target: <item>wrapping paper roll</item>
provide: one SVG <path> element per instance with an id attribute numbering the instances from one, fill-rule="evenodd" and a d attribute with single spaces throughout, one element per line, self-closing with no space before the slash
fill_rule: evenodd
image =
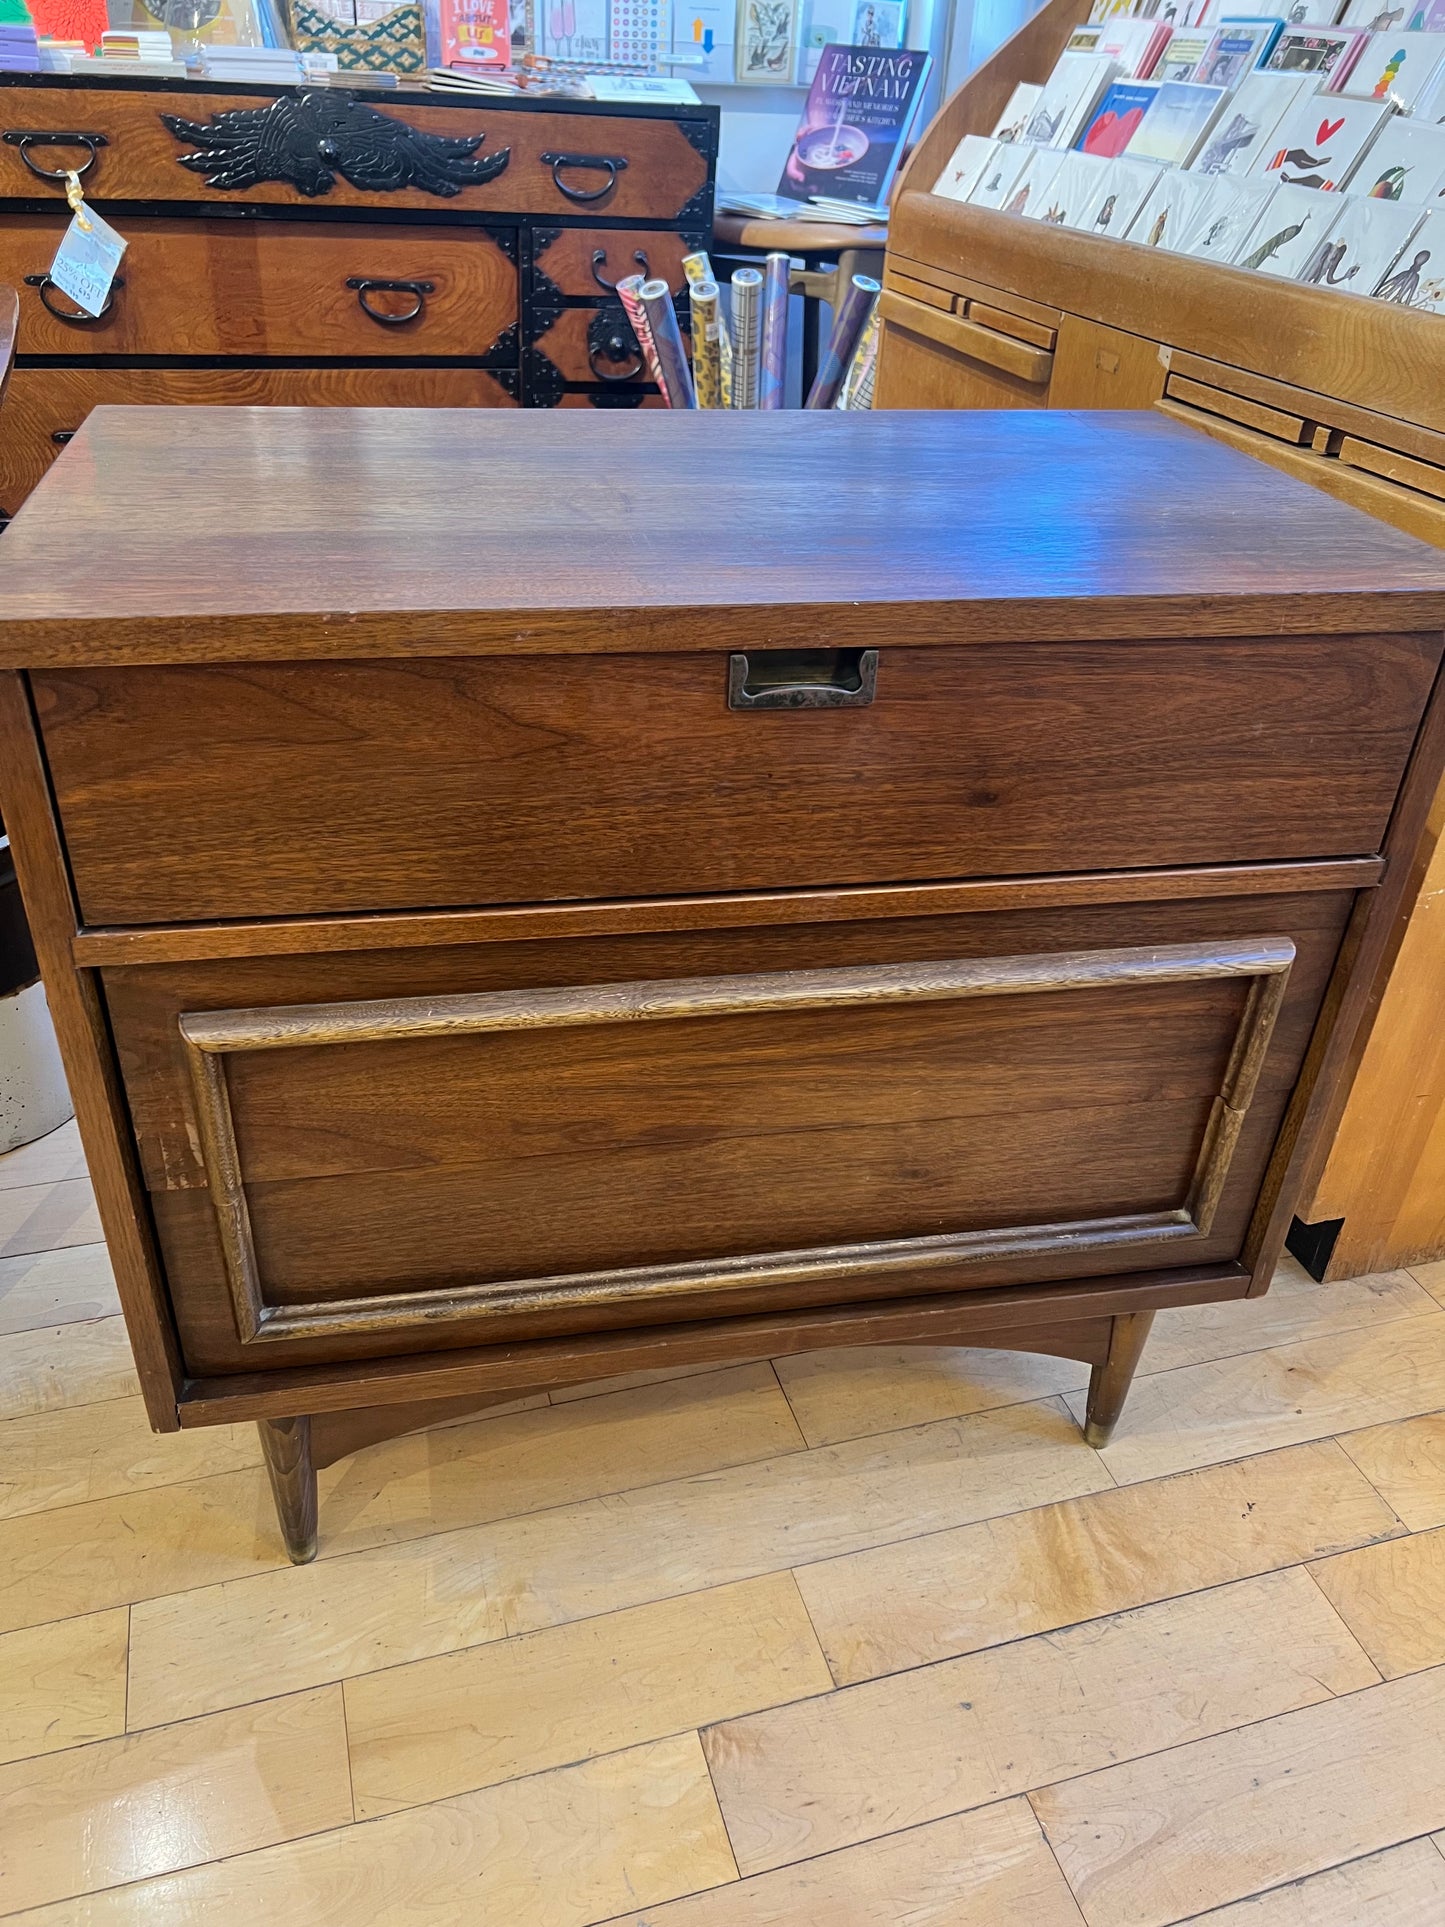
<path id="1" fill-rule="evenodd" d="M 716 409 L 724 406 L 722 396 L 719 317 L 720 309 L 717 284 L 710 282 L 690 282 L 691 328 L 694 379 L 699 409 Z"/>
<path id="2" fill-rule="evenodd" d="M 644 282 L 640 292 L 640 299 L 650 326 L 660 369 L 660 384 L 671 408 L 696 409 L 698 402 L 670 290 L 665 280 L 658 278 Z"/>
<path id="3" fill-rule="evenodd" d="M 810 411 L 833 408 L 862 334 L 882 285 L 871 277 L 855 274 L 837 307 L 829 340 L 820 361 L 816 376 L 804 405 Z"/>
<path id="4" fill-rule="evenodd" d="M 786 371 L 790 257 L 784 252 L 772 252 L 766 258 L 762 298 L 757 405 L 759 409 L 779 409 L 783 407 Z"/>
<path id="5" fill-rule="evenodd" d="M 695 285 L 703 283 L 716 283 L 716 279 L 708 253 L 704 250 L 698 250 L 683 257 L 681 265 L 689 283 Z"/>
<path id="6" fill-rule="evenodd" d="M 640 275 L 632 275 L 616 282 L 616 292 L 623 305 L 624 311 L 638 341 L 651 379 L 657 384 L 669 406 L 672 406 L 664 380 L 650 322 L 641 299 L 644 277 Z"/>
<path id="7" fill-rule="evenodd" d="M 872 408 L 880 329 L 879 308 L 876 297 L 865 322 L 835 405 L 840 410 L 867 410 Z"/>
<path id="8" fill-rule="evenodd" d="M 721 396 L 720 407 L 731 407 L 733 350 L 731 336 L 725 311 L 719 301 L 717 312 Z M 699 250 L 682 258 L 682 267 L 690 285 L 695 286 L 710 283 L 716 286 L 718 281 L 706 250 Z M 700 400 L 700 405 L 705 406 L 711 405 Z"/>
<path id="9" fill-rule="evenodd" d="M 740 268 L 733 273 L 731 284 L 733 358 L 731 407 L 743 409 L 756 408 L 758 404 L 759 342 L 762 276 L 757 269 Z"/>

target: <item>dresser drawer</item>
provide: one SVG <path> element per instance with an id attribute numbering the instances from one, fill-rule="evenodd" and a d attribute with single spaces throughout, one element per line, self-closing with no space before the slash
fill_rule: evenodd
<path id="1" fill-rule="evenodd" d="M 1149 643 L 883 648 L 872 702 L 851 707 L 730 707 L 727 653 L 91 669 L 37 672 L 33 685 L 83 916 L 92 923 L 189 921 L 412 907 L 640 896 L 1360 854 L 1378 849 L 1442 645 L 1438 637 L 1374 636 Z M 857 661 L 818 651 L 750 660 L 746 680 L 767 700 L 789 700 L 777 682 L 859 680 Z"/>
<path id="2" fill-rule="evenodd" d="M 702 192 L 707 202 L 695 215 L 705 228 L 712 212 L 706 190 L 715 125 L 705 109 L 696 122 L 590 113 L 424 105 L 409 99 L 349 103 L 346 95 L 317 89 L 300 105 L 293 96 L 204 94 L 190 87 L 135 91 L 89 86 L 75 89 L 10 87 L 0 90 L 0 197 L 64 199 L 63 168 L 83 165 L 85 190 L 95 200 L 224 201 L 303 206 L 438 208 L 671 220 Z M 348 162 L 375 163 L 378 137 L 398 185 L 357 186 L 345 176 Z M 475 139 L 481 142 L 472 158 L 426 149 L 429 139 Z M 222 129 L 225 146 L 208 147 L 220 114 L 249 116 Z M 214 167 L 183 165 L 186 156 L 215 154 Z M 184 123 L 178 135 L 165 122 L 167 114 Z M 330 160 L 317 153 L 323 140 L 335 151 Z M 81 141 L 56 141 L 60 134 L 81 134 Z"/>
<path id="3" fill-rule="evenodd" d="M 120 222 L 128 246 L 109 308 L 99 320 L 90 318 L 44 281 L 66 223 L 62 217 L 18 217 L 0 225 L 0 279 L 22 289 L 18 353 L 78 357 L 130 354 L 408 357 L 462 355 L 516 360 L 515 337 L 504 338 L 518 320 L 518 271 L 501 244 L 488 230 L 212 219 L 185 222 L 138 218 Z"/>
<path id="4" fill-rule="evenodd" d="M 593 308 L 574 307 L 561 310 L 534 343 L 534 353 L 545 358 L 557 375 L 568 382 L 605 383 L 652 386 L 643 354 L 620 302 L 611 299 Z"/>
<path id="5" fill-rule="evenodd" d="M 1124 904 L 917 918 L 149 966 L 105 972 L 106 996 L 190 1368 L 224 1371 L 748 1311 L 1224 1260 L 1236 1255 L 1353 897 L 1340 893 Z"/>
<path id="6" fill-rule="evenodd" d="M 603 299 L 614 293 L 616 281 L 634 274 L 664 278 L 675 293 L 687 285 L 682 258 L 708 246 L 708 237 L 701 231 L 689 235 L 660 231 L 570 228 L 537 230 L 533 239 L 534 270 L 562 296 Z"/>
<path id="7" fill-rule="evenodd" d="M 257 368 L 244 366 L 154 369 L 113 368 L 102 364 L 89 367 L 16 369 L 5 397 L 4 433 L 0 437 L 0 509 L 12 516 L 93 408 L 103 405 L 185 405 L 515 407 L 517 403 L 494 374 L 479 369 L 435 368 Z"/>

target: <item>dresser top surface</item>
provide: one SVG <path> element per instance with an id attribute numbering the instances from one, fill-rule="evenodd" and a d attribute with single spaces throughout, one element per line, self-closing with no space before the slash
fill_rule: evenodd
<path id="1" fill-rule="evenodd" d="M 996 413 L 679 413 L 134 407 L 97 409 L 5 533 L 0 548 L 0 664 L 11 666 L 489 652 L 664 650 L 815 645 L 1420 630 L 1445 628 L 1445 554 L 1183 427 L 1146 414 Z"/>

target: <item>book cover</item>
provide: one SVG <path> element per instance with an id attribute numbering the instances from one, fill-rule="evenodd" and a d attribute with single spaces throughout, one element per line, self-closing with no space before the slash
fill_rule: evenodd
<path id="1" fill-rule="evenodd" d="M 1107 163 L 1091 155 L 1071 150 L 1065 152 L 1045 191 L 1028 210 L 1032 217 L 1050 225 L 1075 228 L 1091 203 L 1103 173 L 1107 171 Z"/>
<path id="2" fill-rule="evenodd" d="M 1156 163 L 1130 160 L 1126 157 L 1107 161 L 1093 195 L 1076 224 L 1079 231 L 1116 238 L 1124 236 L 1143 203 L 1158 181 L 1161 171 Z"/>
<path id="3" fill-rule="evenodd" d="M 1190 165 L 1193 171 L 1239 176 L 1249 171 L 1285 114 L 1313 85 L 1307 77 L 1278 75 L 1257 71 L 1248 75 L 1221 112 L 1209 136 Z"/>
<path id="4" fill-rule="evenodd" d="M 1176 28 L 1154 62 L 1151 77 L 1160 80 L 1188 81 L 1195 79 L 1200 64 L 1213 38 L 1210 32 L 1199 30 L 1185 30 Z"/>
<path id="5" fill-rule="evenodd" d="M 1005 143 L 995 143 L 994 154 L 978 175 L 966 198 L 971 205 L 998 209 L 1004 205 L 1033 157 L 1034 150 L 1031 144 Z"/>
<path id="6" fill-rule="evenodd" d="M 1030 142 L 1064 148 L 1072 145 L 1082 125 L 1109 84 L 1117 77 L 1117 65 L 1105 56 L 1067 53 L 1061 56 L 1044 85 L 1024 136 Z"/>
<path id="7" fill-rule="evenodd" d="M 1085 124 L 1075 144 L 1080 151 L 1107 158 L 1122 155 L 1158 93 L 1160 82 L 1114 81 L 1109 87 Z"/>
<path id="8" fill-rule="evenodd" d="M 1266 212 L 1275 192 L 1272 184 L 1224 175 L 1215 175 L 1216 194 L 1185 239 L 1182 250 L 1194 258 L 1222 263 L 1233 262 Z"/>
<path id="9" fill-rule="evenodd" d="M 1342 197 L 1299 185 L 1281 185 L 1271 199 L 1265 215 L 1243 245 L 1234 265 L 1280 278 L 1295 279 L 1326 236 L 1345 204 Z"/>
<path id="10" fill-rule="evenodd" d="M 995 156 L 1000 146 L 999 140 L 973 134 L 963 137 L 934 184 L 932 193 L 964 202 L 968 200 L 985 167 Z"/>
<path id="11" fill-rule="evenodd" d="M 1347 76 L 1339 83 L 1338 92 L 1347 97 L 1392 102 L 1405 110 L 1412 109 L 1445 57 L 1445 33 L 1401 33 L 1371 33 Z"/>
<path id="12" fill-rule="evenodd" d="M 886 202 L 909 128 L 919 106 L 932 59 L 927 52 L 910 49 L 893 50 L 832 46 L 823 51 L 779 185 L 779 194 L 800 201 L 814 194 L 879 206 Z"/>
<path id="13" fill-rule="evenodd" d="M 1352 196 L 1425 205 L 1445 192 L 1445 128 L 1394 115 L 1373 141 L 1345 191 Z"/>
<path id="14" fill-rule="evenodd" d="M 1277 178 L 1281 183 L 1330 192 L 1340 189 L 1392 112 L 1390 108 L 1329 94 L 1306 94 L 1282 117 L 1251 169 L 1253 175 Z"/>
<path id="15" fill-rule="evenodd" d="M 1278 24 L 1250 23 L 1242 22 L 1223 26 L 1215 32 L 1200 61 L 1195 78 L 1203 84 L 1236 88 L 1267 54 L 1279 31 Z"/>
<path id="16" fill-rule="evenodd" d="M 1178 246 L 1203 212 L 1214 185 L 1212 179 L 1165 167 L 1128 229 L 1127 239 L 1141 245 L 1172 250 Z"/>
<path id="17" fill-rule="evenodd" d="M 1375 291 L 1375 298 L 1399 305 L 1437 313 L 1445 313 L 1445 220 L 1439 212 L 1431 212 Z"/>
<path id="18" fill-rule="evenodd" d="M 1033 146 L 1028 149 L 1029 157 L 1021 173 L 1016 177 L 1009 193 L 1002 203 L 1000 212 L 1022 216 L 1037 215 L 1043 207 L 1052 182 L 1066 156 L 1059 150 Z"/>
<path id="19" fill-rule="evenodd" d="M 1228 90 L 1185 82 L 1164 81 L 1125 150 L 1133 158 L 1149 159 L 1184 169 L 1200 149 L 1228 97 Z"/>
<path id="20" fill-rule="evenodd" d="M 1043 91 L 1041 84 L 1020 82 L 1015 88 L 993 132 L 993 138 L 1009 141 L 1022 140 L 1034 109 Z"/>
<path id="21" fill-rule="evenodd" d="M 1274 72 L 1313 74 L 1323 79 L 1347 68 L 1349 56 L 1363 43 L 1363 37 L 1354 31 L 1328 31 L 1287 26 L 1280 36 L 1266 62 L 1266 70 Z"/>
<path id="22" fill-rule="evenodd" d="M 1425 210 L 1417 206 L 1367 199 L 1347 199 L 1327 238 L 1320 243 L 1297 277 L 1302 281 L 1369 298 L 1396 263 L 1426 218 Z"/>
<path id="23" fill-rule="evenodd" d="M 447 67 L 462 61 L 473 65 L 506 67 L 510 65 L 510 33 L 508 0 L 440 0 L 439 15 L 442 49 L 441 64 Z"/>

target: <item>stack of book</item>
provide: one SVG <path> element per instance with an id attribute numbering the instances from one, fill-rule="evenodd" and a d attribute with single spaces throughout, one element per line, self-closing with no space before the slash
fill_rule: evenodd
<path id="1" fill-rule="evenodd" d="M 38 39 L 33 24 L 23 21 L 0 19 L 0 71 L 38 72 L 42 70 Z"/>
<path id="2" fill-rule="evenodd" d="M 991 137 L 965 136 L 933 188 L 935 193 L 1025 218 L 1436 312 L 1445 312 L 1445 207 L 1430 211 L 1445 195 L 1445 0 L 1420 0 L 1421 25 L 1404 31 L 1378 31 L 1376 0 L 1348 0 L 1343 19 L 1290 24 L 1275 18 L 1210 18 L 1221 0 L 1197 0 L 1200 19 L 1162 26 L 1145 12 L 1113 13 L 1078 30 L 1045 82 L 1018 87 Z"/>
<path id="3" fill-rule="evenodd" d="M 336 53 L 298 53 L 283 49 L 207 45 L 199 48 L 188 65 L 192 76 L 210 80 L 288 85 L 297 85 L 340 70 Z"/>

